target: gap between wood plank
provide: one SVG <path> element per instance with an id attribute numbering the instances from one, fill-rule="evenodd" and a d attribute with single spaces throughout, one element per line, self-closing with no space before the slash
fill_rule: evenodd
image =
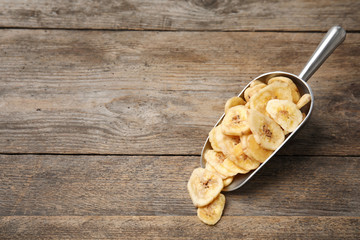
<path id="1" fill-rule="evenodd" d="M 4 156 L 0 156 L 0 181 L 3 185 L 0 189 L 0 215 L 59 215 L 63 216 L 74 215 L 147 215 L 184 215 L 196 217 L 195 209 L 188 194 L 186 185 L 191 173 L 194 168 L 199 167 L 199 157 L 133 156 L 120 157 L 114 156 Z M 250 181 L 240 190 L 225 194 L 227 199 L 224 214 L 233 216 L 294 215 L 302 216 L 307 215 L 331 216 L 338 215 L 346 216 L 353 215 L 360 216 L 359 205 L 357 190 L 360 183 L 358 172 L 360 165 L 359 158 L 339 157 L 278 157 L 273 159 Z"/>
<path id="2" fill-rule="evenodd" d="M 135 31 L 146 32 L 154 32 L 152 31 L 161 32 L 256 32 L 283 33 L 325 33 L 328 31 L 306 30 L 303 31 L 299 30 L 178 30 L 156 29 L 158 28 L 150 29 L 109 29 L 93 28 L 95 29 L 89 28 L 50 28 L 28 27 L 0 27 L 0 30 L 6 29 L 7 30 L 15 29 L 18 30 L 54 30 L 81 31 L 107 31 L 116 32 L 127 31 L 131 32 Z M 346 30 L 347 33 L 360 33 L 360 30 Z"/>
<path id="3" fill-rule="evenodd" d="M 170 239 L 239 239 L 247 238 L 256 239 L 264 239 L 268 238 L 275 239 L 356 239 L 359 234 L 359 230 L 358 226 L 360 219 L 356 217 L 253 217 L 224 217 L 216 226 L 212 227 L 207 226 L 202 223 L 195 217 L 159 217 L 154 217 L 5 217 L 1 218 L 0 233 L 0 239 L 47 239 L 51 238 L 62 239 L 82 239 L 86 238 L 97 239 Z"/>

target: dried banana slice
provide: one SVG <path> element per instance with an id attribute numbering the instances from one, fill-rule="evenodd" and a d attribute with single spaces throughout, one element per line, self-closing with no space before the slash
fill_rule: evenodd
<path id="1" fill-rule="evenodd" d="M 268 150 L 274 150 L 278 148 L 285 139 L 283 130 L 281 128 L 275 121 L 268 117 L 258 111 L 249 108 L 248 113 L 248 123 L 256 141 L 259 145 Z M 277 83 L 271 84 L 273 85 Z"/>
<path id="2" fill-rule="evenodd" d="M 246 120 L 247 116 L 247 108 L 243 105 L 238 105 L 240 106 L 235 106 L 230 109 L 229 109 L 222 122 L 221 127 L 222 132 L 227 135 L 231 135 L 238 136 L 249 133 L 250 129 Z"/>
<path id="3" fill-rule="evenodd" d="M 235 158 L 239 157 L 244 153 L 243 150 L 241 142 L 241 136 L 240 138 L 240 143 L 236 145 L 233 149 L 232 153 L 232 157 Z"/>
<path id="4" fill-rule="evenodd" d="M 232 154 L 233 148 L 240 142 L 240 138 L 236 136 L 230 136 L 223 134 L 222 130 L 220 129 L 222 128 L 221 124 L 215 128 L 214 132 L 216 141 L 219 147 L 221 152 L 225 155 L 229 155 Z"/>
<path id="5" fill-rule="evenodd" d="M 245 146 L 243 150 L 246 155 L 247 156 L 252 159 L 258 161 L 256 162 L 262 163 L 271 155 L 273 151 L 264 149 L 256 142 L 253 134 L 246 136 L 246 140 L 244 140 L 245 144 Z"/>
<path id="6" fill-rule="evenodd" d="M 255 80 L 250 83 L 250 87 L 253 87 L 260 84 L 265 84 L 261 81 L 259 80 Z"/>
<path id="7" fill-rule="evenodd" d="M 233 97 L 229 99 L 228 99 L 225 105 L 225 113 L 227 113 L 229 109 L 235 106 L 240 105 L 245 105 L 246 103 L 243 98 L 239 97 Z"/>
<path id="8" fill-rule="evenodd" d="M 287 100 L 283 100 L 273 99 L 268 102 L 266 107 L 266 111 L 270 114 L 271 118 L 278 124 L 287 132 L 292 132 L 296 129 L 303 119 L 301 111 L 297 108 L 296 104 L 291 101 Z"/>
<path id="9" fill-rule="evenodd" d="M 229 161 L 224 154 L 220 152 L 216 152 L 212 150 L 205 151 L 204 158 L 208 164 L 209 164 L 218 172 L 224 176 L 227 177 L 233 176 L 237 174 L 237 172 L 231 169 L 229 169 L 224 166 L 224 162 L 225 160 Z"/>
<path id="10" fill-rule="evenodd" d="M 242 152 L 247 146 L 247 137 L 251 134 L 247 135 L 243 135 L 240 137 L 240 141 L 242 149 Z"/>
<path id="11" fill-rule="evenodd" d="M 238 144 L 234 149 L 234 153 L 232 157 L 229 157 L 229 159 L 235 163 L 235 165 L 239 166 L 241 168 L 249 171 L 255 169 L 260 165 L 260 161 L 254 161 L 257 159 L 254 159 L 254 160 L 248 157 L 244 152 L 242 146 L 242 144 Z"/>
<path id="12" fill-rule="evenodd" d="M 200 220 L 206 224 L 211 225 L 215 225 L 220 219 L 222 215 L 225 204 L 225 197 L 223 194 L 219 194 L 215 200 L 211 203 L 208 205 L 203 207 L 199 207 L 197 211 L 197 215 Z"/>
<path id="13" fill-rule="evenodd" d="M 205 152 L 204 157 L 207 162 L 208 163 L 218 172 L 223 175 L 227 177 L 230 177 L 235 175 L 238 173 L 246 173 L 248 172 L 243 169 L 242 169 L 237 166 L 228 158 L 223 154 L 220 152 L 216 152 L 212 150 L 209 150 Z"/>
<path id="14" fill-rule="evenodd" d="M 226 187 L 232 183 L 234 177 L 229 177 L 223 180 L 224 187 Z"/>
<path id="15" fill-rule="evenodd" d="M 223 175 L 216 171 L 216 169 L 211 165 L 207 162 L 206 161 L 205 168 L 207 170 L 213 172 L 217 174 L 224 180 L 228 178 L 230 177 L 228 177 Z"/>
<path id="16" fill-rule="evenodd" d="M 226 177 L 223 175 L 217 172 L 215 168 L 214 168 L 209 164 L 206 162 L 205 167 L 205 169 L 215 173 L 219 175 L 223 180 L 224 186 L 225 187 L 229 185 L 230 185 L 233 180 L 233 177 Z"/>
<path id="17" fill-rule="evenodd" d="M 187 185 L 188 190 L 193 203 L 197 207 L 202 207 L 207 205 L 213 201 L 219 194 L 223 188 L 223 181 L 220 176 L 207 170 L 203 168 L 196 168 L 192 173 Z"/>
<path id="18" fill-rule="evenodd" d="M 238 173 L 245 174 L 249 172 L 249 170 L 244 169 L 241 167 L 235 164 L 230 158 L 226 158 L 224 162 L 224 166 L 229 169 L 236 171 L 236 173 Z"/>
<path id="19" fill-rule="evenodd" d="M 216 151 L 221 152 L 221 149 L 218 144 L 216 137 L 216 130 L 214 127 L 209 133 L 209 139 L 212 149 Z"/>
<path id="20" fill-rule="evenodd" d="M 297 87 L 293 81 L 289 78 L 285 77 L 275 77 L 268 80 L 268 84 L 271 84 L 275 82 L 282 82 L 288 84 L 289 87 L 291 91 L 292 97 L 293 102 L 296 103 L 299 101 L 300 97 L 300 93 Z"/>
<path id="21" fill-rule="evenodd" d="M 297 103 L 297 108 L 300 109 L 304 106 L 311 101 L 311 97 L 310 94 L 304 94 L 299 100 Z"/>
<path id="22" fill-rule="evenodd" d="M 263 114 L 267 115 L 266 110 L 266 106 L 268 101 L 272 99 L 291 100 L 292 100 L 292 94 L 290 89 L 286 83 L 280 82 L 275 82 L 258 91 L 250 100 L 250 109 L 253 109 L 258 111 Z"/>
<path id="23" fill-rule="evenodd" d="M 253 86 L 246 89 L 244 93 L 244 97 L 247 102 L 251 99 L 252 96 L 256 94 L 259 90 L 267 86 L 266 84 L 262 83 L 258 83 Z"/>

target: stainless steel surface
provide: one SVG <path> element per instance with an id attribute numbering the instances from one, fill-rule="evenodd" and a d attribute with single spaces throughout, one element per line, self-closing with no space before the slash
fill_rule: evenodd
<path id="1" fill-rule="evenodd" d="M 345 39 L 346 35 L 346 31 L 342 28 L 339 26 L 333 26 L 327 33 L 320 43 L 317 48 L 314 52 L 312 56 L 307 63 L 304 68 L 299 75 L 299 78 L 304 79 L 302 80 L 307 81 L 316 71 L 323 63 L 327 58 Z"/>
<path id="2" fill-rule="evenodd" d="M 345 30 L 338 26 L 335 26 L 330 29 L 321 42 L 299 76 L 290 73 L 278 71 L 266 73 L 257 77 L 252 81 L 259 80 L 265 83 L 271 78 L 277 76 L 284 76 L 290 78 L 297 86 L 301 95 L 308 93 L 311 97 L 311 102 L 304 106 L 301 111 L 307 114 L 303 122 L 290 134 L 286 138 L 282 144 L 273 152 L 269 158 L 256 169 L 251 171 L 246 174 L 237 174 L 233 181 L 230 185 L 223 189 L 223 191 L 232 191 L 237 189 L 244 185 L 248 181 L 285 145 L 308 120 L 312 112 L 314 102 L 314 98 L 311 87 L 305 82 L 310 78 L 326 59 L 335 49 L 338 46 L 342 43 L 345 38 L 346 33 Z M 207 138 L 202 150 L 200 163 L 202 167 L 205 167 L 205 160 L 203 157 L 205 151 L 211 149 L 209 138 Z M 251 82 L 241 91 L 241 92 L 238 96 L 244 97 L 244 92 L 249 86 Z M 215 125 L 216 126 L 220 124 L 225 114 L 224 113 Z"/>

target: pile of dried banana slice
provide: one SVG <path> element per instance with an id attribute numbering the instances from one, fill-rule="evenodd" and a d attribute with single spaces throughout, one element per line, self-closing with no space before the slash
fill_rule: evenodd
<path id="1" fill-rule="evenodd" d="M 187 187 L 194 205 L 198 208 L 197 214 L 201 221 L 207 224 L 212 225 L 216 224 L 221 218 L 225 203 L 225 196 L 221 193 L 222 189 L 230 184 L 236 174 L 243 174 L 255 169 L 269 157 L 282 143 L 285 139 L 285 136 L 295 130 L 305 117 L 305 114 L 300 111 L 301 108 L 310 102 L 311 98 L 309 94 L 305 94 L 301 97 L 298 89 L 291 79 L 284 77 L 275 77 L 268 80 L 267 84 L 256 80 L 251 83 L 244 93 L 245 100 L 240 97 L 234 97 L 229 99 L 225 105 L 225 116 L 220 124 L 211 130 L 209 134 L 209 138 L 212 149 L 205 152 L 204 157 L 206 164 L 206 168 L 198 168 L 194 170 L 189 180 Z"/>

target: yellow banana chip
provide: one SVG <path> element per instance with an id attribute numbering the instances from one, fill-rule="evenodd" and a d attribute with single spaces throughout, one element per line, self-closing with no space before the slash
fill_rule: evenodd
<path id="1" fill-rule="evenodd" d="M 225 105 L 225 113 L 227 113 L 229 109 L 235 106 L 240 105 L 244 105 L 247 103 L 240 97 L 233 97 L 229 99 L 228 99 Z"/>
<path id="2" fill-rule="evenodd" d="M 274 99 L 272 100 L 271 100 L 267 103 L 266 110 L 270 115 L 273 120 L 282 127 L 285 131 L 289 132 L 293 132 L 301 122 L 303 118 L 302 115 L 301 111 L 297 108 L 296 104 L 291 101 L 287 100 L 282 100 Z"/>
<path id="3" fill-rule="evenodd" d="M 292 94 L 288 84 L 281 82 L 275 82 L 258 91 L 250 100 L 250 109 L 253 109 L 258 111 L 263 114 L 267 115 L 266 108 L 267 103 L 268 101 L 273 99 L 290 100 L 292 101 Z"/>
<path id="4" fill-rule="evenodd" d="M 256 94 L 259 90 L 267 86 L 266 84 L 262 83 L 258 83 L 253 86 L 246 89 L 244 93 L 244 97 L 247 102 L 250 101 L 251 97 Z"/>
<path id="5" fill-rule="evenodd" d="M 221 127 L 222 132 L 227 135 L 240 136 L 244 134 L 249 134 L 250 130 L 249 126 L 246 120 L 247 118 L 247 109 L 244 105 L 241 105 L 230 108 L 226 114 L 222 122 Z"/>
<path id="6" fill-rule="evenodd" d="M 267 150 L 263 148 L 256 142 L 253 134 L 246 136 L 246 145 L 246 146 L 244 149 L 244 153 L 250 158 L 260 163 L 262 163 L 271 155 L 273 151 L 271 150 Z"/>
<path id="7" fill-rule="evenodd" d="M 280 77 L 275 77 L 270 79 L 268 82 L 268 84 L 271 84 L 275 82 L 282 82 L 288 84 L 289 87 L 291 91 L 292 97 L 293 102 L 296 103 L 299 101 L 300 97 L 300 93 L 297 87 L 294 83 L 290 78 L 284 77 L 278 76 Z"/>
<path id="8" fill-rule="evenodd" d="M 220 219 L 222 215 L 225 204 L 225 197 L 223 194 L 219 194 L 217 198 L 211 203 L 208 205 L 203 207 L 199 207 L 197 211 L 197 215 L 200 220 L 206 224 L 211 225 L 215 225 Z"/>
<path id="9" fill-rule="evenodd" d="M 268 150 L 274 150 L 278 148 L 285 139 L 284 133 L 280 126 L 273 120 L 258 111 L 250 109 L 248 112 L 248 123 L 256 141 L 259 145 Z"/>
<path id="10" fill-rule="evenodd" d="M 207 205 L 213 201 L 219 194 L 223 188 L 223 181 L 220 176 L 203 168 L 195 168 L 188 182 L 187 187 L 191 198 L 193 203 L 197 207 L 202 207 Z"/>

